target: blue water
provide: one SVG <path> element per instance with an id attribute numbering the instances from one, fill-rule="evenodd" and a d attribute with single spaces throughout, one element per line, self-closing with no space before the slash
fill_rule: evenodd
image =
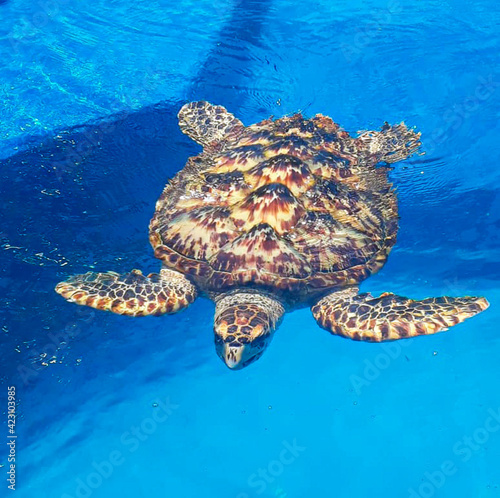
<path id="1" fill-rule="evenodd" d="M 0 496 L 7 496 L 7 385 L 17 387 L 16 496 L 24 498 L 143 497 L 292 498 L 315 497 L 500 497 L 499 284 L 500 275 L 499 62 L 499 9 L 494 0 L 404 2 L 379 0 L 294 2 L 287 0 L 84 1 L 0 1 L 0 96 L 0 202 L 1 409 Z M 147 226 L 164 185 L 199 148 L 177 129 L 176 114 L 183 102 L 202 98 L 224 105 L 246 124 L 301 110 L 307 115 L 325 113 L 351 132 L 402 121 L 421 130 L 424 154 L 398 164 L 391 174 L 399 193 L 401 221 L 398 242 L 383 270 L 362 284 L 362 291 L 396 293 L 417 298 L 442 295 L 485 295 L 491 308 L 446 333 L 383 345 L 351 342 L 321 331 L 307 309 L 287 315 L 270 348 L 258 362 L 239 372 L 229 371 L 214 353 L 212 332 L 213 304 L 199 299 L 187 312 L 170 317 L 133 319 L 80 308 L 63 301 L 52 288 L 68 275 L 93 270 L 159 270 L 148 241 Z"/>

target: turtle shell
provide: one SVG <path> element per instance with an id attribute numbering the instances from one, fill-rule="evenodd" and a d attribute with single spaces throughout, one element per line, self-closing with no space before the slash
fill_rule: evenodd
<path id="1" fill-rule="evenodd" d="M 157 257 L 163 260 L 166 266 L 188 275 L 205 291 L 223 291 L 238 286 L 253 286 L 269 288 L 274 292 L 292 293 L 299 299 L 318 294 L 330 288 L 356 284 L 381 268 L 395 242 L 398 225 L 396 196 L 387 179 L 387 168 L 375 166 L 377 161 L 362 153 L 362 142 L 342 130 L 330 118 L 320 115 L 308 120 L 298 114 L 275 120 L 267 120 L 245 128 L 241 127 L 228 134 L 222 142 L 205 147 L 201 155 L 189 159 L 184 169 L 177 174 L 166 187 L 158 201 L 150 227 L 150 239 Z"/>

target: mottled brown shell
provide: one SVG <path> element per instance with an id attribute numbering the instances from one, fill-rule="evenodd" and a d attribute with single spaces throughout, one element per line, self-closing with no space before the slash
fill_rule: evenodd
<path id="1" fill-rule="evenodd" d="M 387 168 L 375 166 L 381 158 L 370 151 L 366 137 L 353 138 L 327 117 L 320 115 L 308 120 L 298 114 L 276 120 L 267 120 L 249 127 L 237 126 L 220 142 L 205 146 L 203 153 L 188 160 L 187 164 L 166 187 L 157 203 L 155 214 L 150 227 L 150 239 L 157 257 L 163 260 L 166 266 L 191 276 L 203 291 L 221 291 L 237 286 L 264 286 L 276 292 L 291 293 L 298 299 L 319 294 L 332 287 L 356 284 L 381 268 L 396 240 L 398 222 L 396 197 L 387 178 Z"/>

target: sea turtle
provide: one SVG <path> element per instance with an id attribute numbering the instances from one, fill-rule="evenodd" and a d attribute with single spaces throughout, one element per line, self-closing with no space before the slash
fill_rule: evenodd
<path id="1" fill-rule="evenodd" d="M 56 291 L 69 301 L 130 316 L 173 314 L 187 307 L 200 295 L 215 301 L 214 333 L 217 353 L 230 369 L 240 369 L 259 358 L 269 343 L 285 312 L 309 305 L 318 324 L 333 334 L 357 340 L 378 342 L 435 333 L 457 324 L 487 308 L 489 303 L 482 297 L 444 297 L 415 300 L 389 293 L 376 297 L 368 293 L 358 293 L 358 285 L 370 275 L 380 270 L 396 240 L 398 225 L 397 198 L 388 177 L 388 165 L 407 158 L 420 147 L 420 135 L 403 124 L 384 124 L 380 131 L 363 132 L 355 138 L 344 131 L 328 117 L 319 114 L 308 120 L 297 114 L 274 120 L 268 119 L 247 127 L 223 107 L 201 101 L 184 105 L 178 115 L 181 130 L 203 147 L 203 153 L 188 159 L 186 166 L 169 182 L 159 199 L 150 226 L 150 241 L 163 266 L 158 274 L 143 275 L 138 269 L 124 275 L 112 272 L 76 275 L 57 285 Z"/>

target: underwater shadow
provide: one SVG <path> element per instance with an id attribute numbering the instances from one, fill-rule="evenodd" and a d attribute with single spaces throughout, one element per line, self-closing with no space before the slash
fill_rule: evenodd
<path id="1" fill-rule="evenodd" d="M 123 112 L 92 123 L 73 127 L 41 141 L 41 145 L 20 152 L 0 161 L 0 217 L 5 221 L 0 229 L 0 285 L 2 289 L 0 304 L 5 312 L 6 331 L 2 342 L 3 380 L 14 377 L 21 356 L 14 350 L 19 346 L 25 356 L 28 342 L 32 358 L 23 357 L 22 362 L 30 364 L 47 343 L 46 330 L 57 330 L 75 320 L 75 308 L 63 306 L 61 299 L 53 290 L 55 284 L 69 274 L 93 269 L 123 271 L 138 267 L 146 271 L 158 271 L 158 263 L 154 258 L 148 240 L 148 223 L 154 211 L 155 203 L 167 180 L 183 167 L 187 158 L 200 150 L 199 146 L 181 133 L 177 123 L 177 113 L 185 101 L 175 100 L 148 106 L 133 112 Z M 259 0 L 237 2 L 230 19 L 187 92 L 188 99 L 207 99 L 228 106 L 237 115 L 243 100 L 237 88 L 244 84 L 244 72 L 230 70 L 234 65 L 234 39 L 256 43 L 271 3 Z M 213 79 L 226 82 L 223 87 L 202 84 Z"/>

